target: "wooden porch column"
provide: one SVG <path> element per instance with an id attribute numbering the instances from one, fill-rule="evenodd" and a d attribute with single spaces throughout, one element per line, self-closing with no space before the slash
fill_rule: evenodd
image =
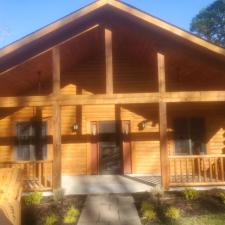
<path id="1" fill-rule="evenodd" d="M 53 106 L 53 189 L 60 188 L 61 186 L 61 111 L 59 103 L 55 100 L 54 99 Z M 52 51 L 52 56 L 53 76 L 53 96 L 56 97 L 60 94 L 60 49 L 56 46 Z"/>
<path id="2" fill-rule="evenodd" d="M 161 170 L 161 177 L 162 183 L 161 181 L 162 186 L 164 189 L 168 189 L 169 183 L 169 172 L 168 159 L 167 138 L 167 104 L 162 100 L 164 99 L 160 97 L 159 105 L 159 122 L 160 142 L 160 150 Z M 157 53 L 158 73 L 158 83 L 160 96 L 166 91 L 165 76 L 165 57 L 161 53 Z"/>
<path id="3" fill-rule="evenodd" d="M 108 94 L 112 94 L 113 92 L 113 62 L 112 45 L 112 31 L 108 29 L 106 29 L 104 30 L 105 38 L 105 55 L 106 73 L 106 93 Z"/>

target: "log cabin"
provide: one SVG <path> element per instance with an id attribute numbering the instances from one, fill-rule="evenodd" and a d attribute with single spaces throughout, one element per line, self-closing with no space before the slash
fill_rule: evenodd
<path id="1" fill-rule="evenodd" d="M 168 23 L 122 2 L 114 0 L 99 0 L 1 49 L 0 56 L 0 167 L 19 167 L 24 169 L 25 177 L 25 190 L 50 190 L 60 187 L 62 176 L 80 176 L 110 174 L 160 176 L 163 188 L 183 186 L 204 186 L 225 185 L 225 49 L 211 43 Z"/>

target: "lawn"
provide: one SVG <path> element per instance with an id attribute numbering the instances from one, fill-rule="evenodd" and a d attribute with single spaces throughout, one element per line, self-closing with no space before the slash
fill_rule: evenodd
<path id="1" fill-rule="evenodd" d="M 154 191 L 151 193 L 139 193 L 133 195 L 135 200 L 136 205 L 143 225 L 209 225 L 225 225 L 225 194 L 224 190 L 218 190 L 218 189 L 207 191 L 198 191 L 196 192 L 191 189 L 186 196 L 184 192 L 160 192 Z"/>
<path id="2" fill-rule="evenodd" d="M 221 213 L 217 214 L 213 214 L 203 215 L 196 216 L 183 218 L 178 222 L 178 224 L 187 225 L 224 225 L 225 223 L 225 214 Z"/>

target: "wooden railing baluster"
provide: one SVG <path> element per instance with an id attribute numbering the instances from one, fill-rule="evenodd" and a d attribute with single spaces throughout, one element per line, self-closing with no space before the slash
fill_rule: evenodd
<path id="1" fill-rule="evenodd" d="M 216 155 L 210 154 L 212 155 L 198 155 L 176 156 L 169 156 L 169 162 L 171 174 L 170 175 L 170 186 L 177 186 L 188 185 L 192 186 L 197 185 L 197 186 L 202 185 L 225 185 L 225 164 L 224 166 L 225 155 Z"/>
<path id="2" fill-rule="evenodd" d="M 45 161 L 16 161 L 0 162 L 0 168 L 9 167 L 14 167 L 23 169 L 24 179 L 24 191 L 37 191 L 52 190 L 52 177 L 53 173 L 52 166 L 52 160 L 47 160 Z"/>

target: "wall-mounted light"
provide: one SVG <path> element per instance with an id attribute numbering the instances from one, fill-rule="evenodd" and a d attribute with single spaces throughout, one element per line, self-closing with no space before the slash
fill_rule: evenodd
<path id="1" fill-rule="evenodd" d="M 139 131 L 140 130 L 144 130 L 146 126 L 147 121 L 145 120 L 141 122 L 138 124 Z"/>
<path id="2" fill-rule="evenodd" d="M 125 121 L 123 124 L 123 128 L 122 131 L 124 135 L 128 135 L 130 131 L 130 126 L 129 122 Z"/>
<path id="3" fill-rule="evenodd" d="M 73 132 L 78 132 L 80 128 L 79 124 L 78 123 L 74 123 L 72 127 Z"/>
<path id="4" fill-rule="evenodd" d="M 97 123 L 93 122 L 91 125 L 91 133 L 94 137 L 95 136 L 97 135 Z"/>

